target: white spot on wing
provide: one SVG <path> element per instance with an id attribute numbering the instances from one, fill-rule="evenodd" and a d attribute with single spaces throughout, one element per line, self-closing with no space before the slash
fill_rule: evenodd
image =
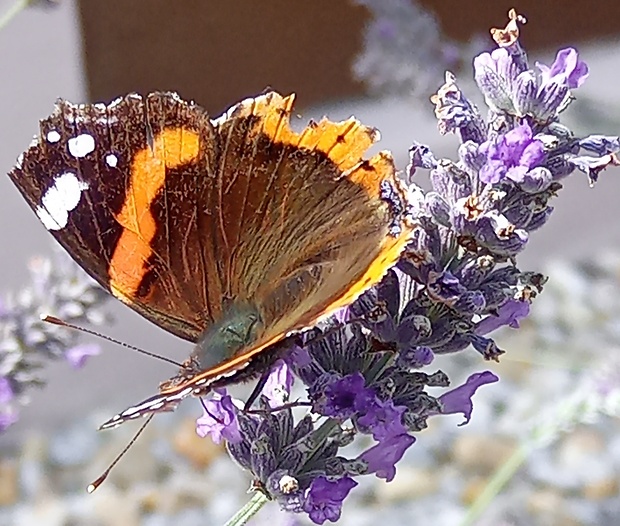
<path id="1" fill-rule="evenodd" d="M 111 153 L 106 155 L 105 160 L 106 164 L 110 167 L 115 168 L 118 164 L 118 158 L 115 154 Z"/>
<path id="2" fill-rule="evenodd" d="M 79 135 L 76 137 L 69 139 L 68 144 L 69 151 L 72 156 L 78 158 L 84 157 L 90 153 L 95 150 L 95 139 L 90 135 L 85 133 Z"/>
<path id="3" fill-rule="evenodd" d="M 38 216 L 48 230 L 59 230 L 63 228 L 67 225 L 68 221 L 69 212 L 75 209 L 79 203 L 82 191 L 88 189 L 88 184 L 79 180 L 74 173 L 66 172 L 55 178 L 54 183 L 45 193 L 41 201 L 41 205 L 37 207 L 36 212 Z"/>
<path id="4" fill-rule="evenodd" d="M 47 134 L 46 138 L 48 142 L 53 143 L 54 143 L 58 142 L 61 138 L 61 136 L 59 132 L 55 130 L 50 130 Z"/>

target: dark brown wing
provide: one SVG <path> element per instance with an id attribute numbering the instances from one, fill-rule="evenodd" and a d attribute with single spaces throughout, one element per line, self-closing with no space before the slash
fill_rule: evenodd
<path id="1" fill-rule="evenodd" d="M 361 158 L 378 134 L 352 118 L 338 123 L 322 120 L 295 134 L 288 125 L 293 99 L 273 92 L 240 103 L 212 123 L 203 110 L 168 93 L 124 97 L 109 105 L 74 105 L 61 101 L 53 115 L 41 122 L 41 135 L 9 176 L 57 239 L 96 280 L 145 317 L 178 336 L 194 341 L 213 321 L 221 318 L 228 305 L 252 305 L 260 315 L 262 329 L 237 354 L 240 359 L 222 362 L 223 371 L 232 370 L 270 344 L 351 302 L 358 295 L 377 281 L 398 258 L 409 237 L 412 228 L 393 212 L 401 205 L 384 198 L 386 187 L 396 188 L 392 158 L 383 152 L 366 161 Z"/>
<path id="2" fill-rule="evenodd" d="M 210 237 L 199 234 L 199 210 L 203 210 L 205 192 L 212 186 L 217 147 L 214 128 L 205 111 L 171 93 L 153 93 L 144 98 L 133 93 L 108 104 L 76 105 L 60 100 L 53 114 L 40 122 L 40 135 L 25 153 L 9 176 L 50 231 L 80 265 L 103 286 L 144 316 L 163 328 L 183 338 L 194 341 L 221 307 L 221 298 L 214 304 L 209 302 L 219 297 L 219 278 L 208 284 L 207 268 L 217 268 L 213 245 L 200 246 L 201 241 Z"/>

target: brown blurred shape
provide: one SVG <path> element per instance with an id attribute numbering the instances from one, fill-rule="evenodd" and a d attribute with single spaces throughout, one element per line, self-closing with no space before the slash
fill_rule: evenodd
<path id="1" fill-rule="evenodd" d="M 368 15 L 364 8 L 347 1 L 271 0 L 104 0 L 79 0 L 83 31 L 85 64 L 91 100 L 109 100 L 130 91 L 145 92 L 166 89 L 179 91 L 183 97 L 195 99 L 213 114 L 218 113 L 237 100 L 262 92 L 267 86 L 285 93 L 297 91 L 301 105 L 362 94 L 364 87 L 351 78 L 350 66 L 362 43 L 362 31 Z M 620 3 L 602 2 L 584 12 L 584 4 L 576 2 L 523 0 L 518 3 L 518 11 L 529 19 L 522 38 L 528 49 L 572 43 L 582 40 L 617 34 Z M 472 34 L 488 34 L 489 27 L 501 27 L 507 20 L 507 12 L 516 2 L 471 0 L 467 2 L 422 0 L 422 4 L 436 13 L 447 36 L 466 42 Z"/>
<path id="2" fill-rule="evenodd" d="M 269 87 L 285 93 L 296 91 L 304 105 L 325 98 L 340 98 L 362 90 L 350 76 L 350 61 L 361 45 L 364 10 L 347 2 L 272 0 L 242 0 L 220 1 L 198 0 L 80 0 L 84 42 L 85 64 L 91 100 L 108 100 L 129 91 L 145 92 L 166 89 L 178 91 L 183 97 L 195 99 L 212 114 L 218 113 L 237 100 L 259 93 Z"/>

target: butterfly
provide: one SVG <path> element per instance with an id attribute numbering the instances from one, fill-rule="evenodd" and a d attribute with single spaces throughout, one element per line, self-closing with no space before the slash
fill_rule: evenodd
<path id="1" fill-rule="evenodd" d="M 246 379 L 263 371 L 290 337 L 349 304 L 375 283 L 397 262 L 416 226 L 407 212 L 406 192 L 397 178 L 392 157 L 384 151 L 364 160 L 365 151 L 380 137 L 377 131 L 352 118 L 339 122 L 310 122 L 301 132 L 293 131 L 289 123 L 295 95 L 284 96 L 272 91 L 237 103 L 215 120 L 199 106 L 172 93 L 128 94 L 108 104 L 73 104 L 60 99 L 51 115 L 40 122 L 40 134 L 8 175 L 43 224 L 81 267 L 112 295 L 166 331 L 196 344 L 177 375 L 161 384 L 158 393 L 112 417 L 100 427 L 109 429 L 134 418 L 174 409 L 186 396 L 205 396 L 212 388 Z"/>

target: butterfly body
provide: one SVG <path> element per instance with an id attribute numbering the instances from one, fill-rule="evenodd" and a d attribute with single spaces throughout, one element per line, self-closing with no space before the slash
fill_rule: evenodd
<path id="1" fill-rule="evenodd" d="M 40 135 L 9 176 L 49 231 L 94 279 L 122 302 L 167 331 L 196 344 L 191 356 L 177 376 L 162 384 L 158 394 L 111 418 L 103 427 L 112 427 L 132 418 L 175 407 L 186 396 L 204 394 L 217 385 L 233 382 L 257 372 L 288 336 L 310 326 L 347 304 L 377 282 L 398 259 L 415 227 L 406 214 L 406 196 L 395 177 L 392 158 L 386 151 L 364 160 L 363 155 L 379 134 L 353 118 L 340 122 L 312 122 L 298 134 L 288 126 L 294 98 L 271 92 L 236 104 L 222 116 L 212 120 L 202 108 L 171 93 L 130 94 L 109 104 L 76 105 L 60 100 L 53 114 L 40 122 Z"/>
<path id="2" fill-rule="evenodd" d="M 211 368 L 233 357 L 244 348 L 256 341 L 259 335 L 264 329 L 260 315 L 256 308 L 246 305 L 239 307 L 235 305 L 227 309 L 221 320 L 212 323 L 199 337 L 191 356 L 203 368 Z"/>

